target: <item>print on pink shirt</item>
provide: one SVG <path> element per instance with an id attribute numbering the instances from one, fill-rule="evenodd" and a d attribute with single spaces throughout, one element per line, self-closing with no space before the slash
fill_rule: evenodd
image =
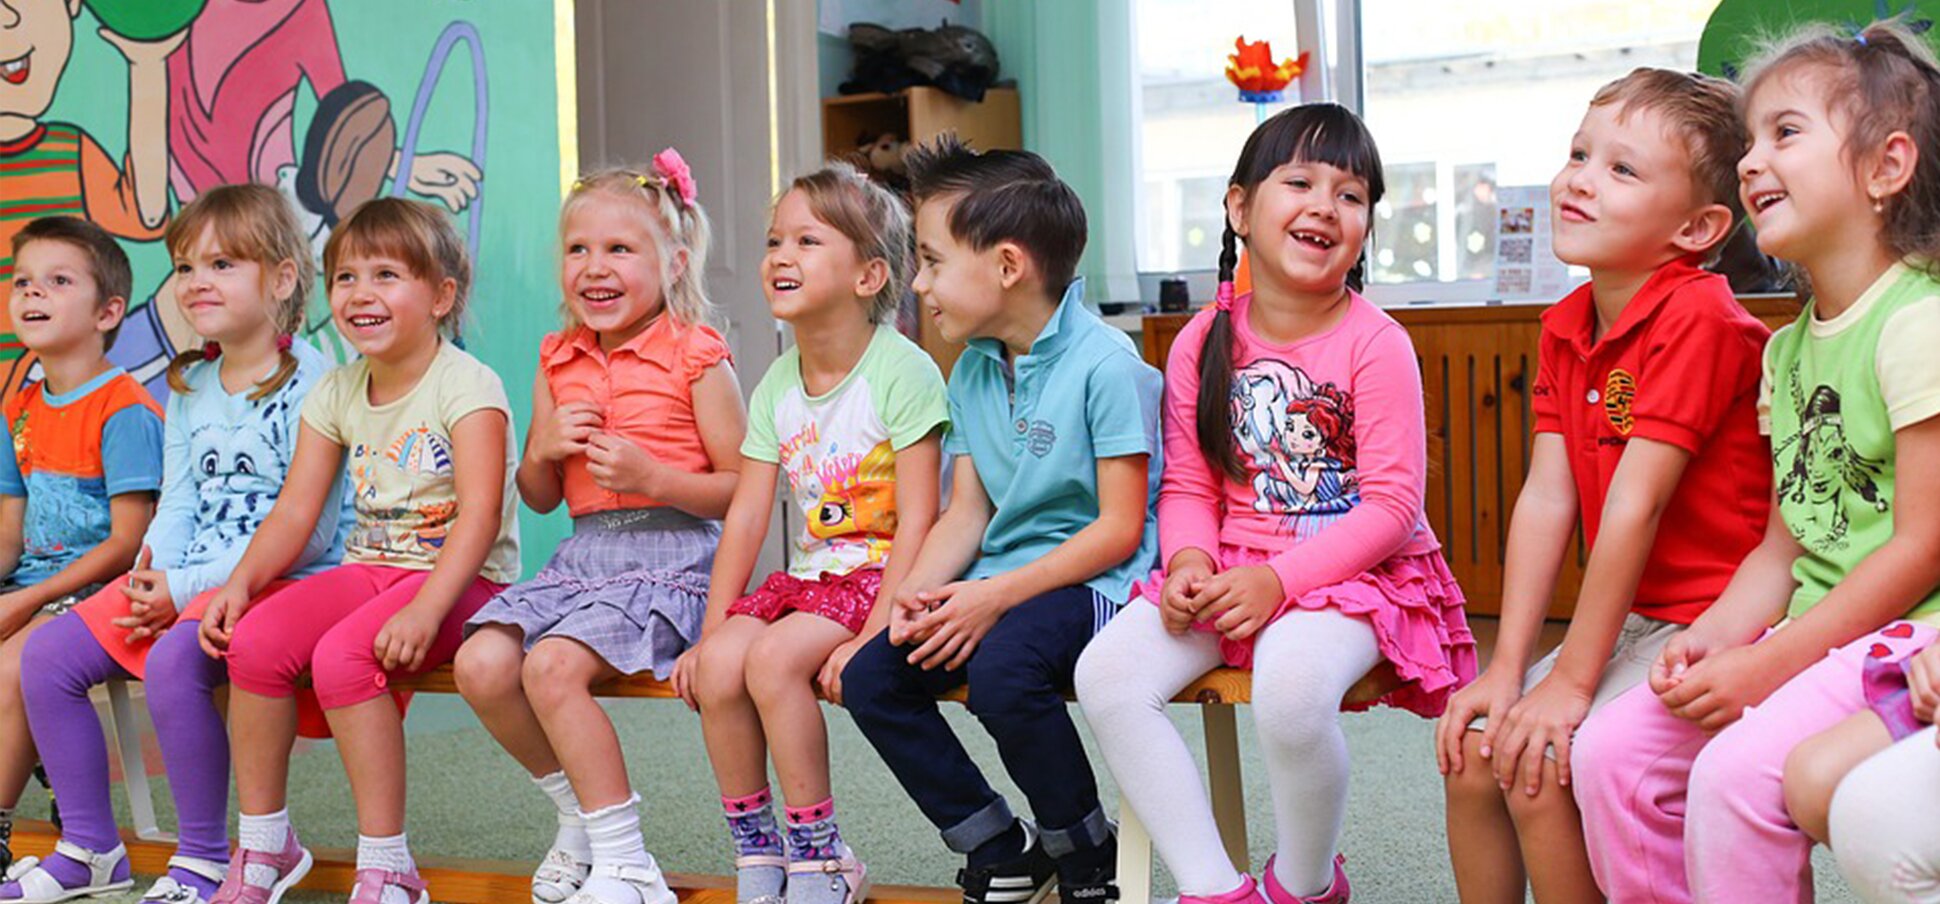
<path id="1" fill-rule="evenodd" d="M 1309 533 L 1334 520 L 1299 517 L 1345 514 L 1361 501 L 1355 468 L 1354 411 L 1352 396 L 1331 383 L 1316 383 L 1301 369 L 1276 359 L 1263 357 L 1236 370 L 1231 394 L 1232 420 L 1237 446 L 1258 468 L 1253 481 L 1255 511 L 1281 514 L 1283 527 Z"/>

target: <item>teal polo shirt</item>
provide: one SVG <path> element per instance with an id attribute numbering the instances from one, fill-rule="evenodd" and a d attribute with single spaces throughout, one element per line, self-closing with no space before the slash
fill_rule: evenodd
<path id="1" fill-rule="evenodd" d="M 1013 571 L 1035 561 L 1095 521 L 1098 514 L 1097 460 L 1138 454 L 1149 455 L 1144 531 L 1136 554 L 1107 568 L 1085 584 L 1120 605 L 1128 599 L 1132 582 L 1149 574 L 1158 554 L 1156 506 L 1162 468 L 1160 417 L 1163 375 L 1143 361 L 1128 336 L 1091 313 L 1083 304 L 1083 279 L 1074 280 L 1053 315 L 1034 341 L 1029 354 L 1009 362 L 1001 340 L 973 338 L 953 369 L 947 391 L 951 423 L 943 444 L 947 455 L 969 455 L 994 508 L 978 557 L 964 577 L 978 579 Z"/>

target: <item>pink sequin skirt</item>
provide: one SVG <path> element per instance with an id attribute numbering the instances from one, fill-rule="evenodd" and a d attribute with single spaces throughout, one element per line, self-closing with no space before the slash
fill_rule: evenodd
<path id="1" fill-rule="evenodd" d="M 1450 695 L 1477 675 L 1477 651 L 1465 618 L 1465 597 L 1439 551 L 1414 555 L 1395 555 L 1348 581 L 1312 589 L 1291 600 L 1281 614 L 1296 608 L 1312 610 L 1333 609 L 1368 622 L 1374 631 L 1378 647 L 1402 683 L 1375 702 L 1404 709 L 1426 717 L 1439 717 Z M 1222 544 L 1219 555 L 1221 569 L 1266 563 L 1273 555 L 1246 547 Z M 1221 656 L 1230 667 L 1251 668 L 1254 638 L 1237 641 L 1220 638 Z M 1163 587 L 1164 571 L 1154 570 L 1147 581 L 1134 584 L 1133 593 L 1156 605 Z M 1193 629 L 1214 633 L 1210 624 L 1198 624 Z M 1367 704 L 1346 708 L 1365 709 Z"/>
<path id="2" fill-rule="evenodd" d="M 862 568 L 842 575 L 824 573 L 817 579 L 801 579 L 784 571 L 772 574 L 750 594 L 736 601 L 728 610 L 729 615 L 746 615 L 772 623 L 791 610 L 817 615 L 840 624 L 852 633 L 859 633 L 874 608 L 883 572 L 876 568 Z"/>

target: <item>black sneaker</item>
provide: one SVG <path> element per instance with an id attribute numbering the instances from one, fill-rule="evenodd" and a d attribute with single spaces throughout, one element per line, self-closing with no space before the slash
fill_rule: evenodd
<path id="1" fill-rule="evenodd" d="M 963 890 L 963 904 L 1040 904 L 1057 885 L 1057 868 L 1053 860 L 1044 852 L 1034 825 L 1028 821 L 1022 821 L 1025 834 L 1025 851 L 1015 859 L 990 867 L 978 869 L 964 868 L 957 873 L 957 882 Z"/>
<path id="2" fill-rule="evenodd" d="M 1066 859 L 1058 864 L 1059 897 L 1061 904 L 1109 904 L 1118 900 L 1121 894 L 1115 884 L 1116 842 L 1114 835 L 1100 847 Z M 1082 856 L 1083 864 L 1069 862 Z"/>
<path id="3" fill-rule="evenodd" d="M 12 866 L 14 858 L 11 848 L 11 839 L 13 824 L 11 817 L 0 818 L 0 875 L 4 875 Z"/>

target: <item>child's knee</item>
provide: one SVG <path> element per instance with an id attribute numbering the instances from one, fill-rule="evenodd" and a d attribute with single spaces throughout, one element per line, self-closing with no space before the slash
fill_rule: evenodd
<path id="1" fill-rule="evenodd" d="M 1519 784 L 1502 794 L 1510 814 L 1518 825 L 1531 825 L 1567 817 L 1573 822 L 1576 818 L 1575 804 L 1570 789 L 1559 784 L 1554 762 L 1545 759 L 1544 770 L 1535 795 L 1531 795 Z"/>
<path id="2" fill-rule="evenodd" d="M 1799 745 L 1786 757 L 1783 773 L 1783 792 L 1786 809 L 1794 822 L 1817 840 L 1825 841 L 1828 813 L 1835 790 L 1846 773 L 1847 757 L 1838 751 L 1813 739 Z"/>
<path id="3" fill-rule="evenodd" d="M 1699 752 L 1692 765 L 1687 794 L 1687 808 L 1690 812 L 1743 813 L 1755 810 L 1783 810 L 1782 776 L 1783 754 L 1774 751 L 1755 734 L 1738 730 L 1744 726 L 1742 721 L 1720 733 Z"/>
<path id="4" fill-rule="evenodd" d="M 549 640 L 538 643 L 525 657 L 519 671 L 524 692 L 534 705 L 549 708 L 577 696 L 589 696 L 591 683 L 598 668 L 597 659 L 584 647 L 571 640 Z"/>
<path id="5" fill-rule="evenodd" d="M 522 643 L 518 639 L 508 637 L 490 628 L 476 633 L 460 647 L 453 660 L 454 680 L 461 695 L 473 706 L 500 700 L 506 697 L 523 693 L 523 671 L 525 655 Z"/>
<path id="6" fill-rule="evenodd" d="M 326 709 L 339 708 L 363 702 L 382 693 L 388 685 L 388 679 L 374 651 L 374 638 L 357 632 L 333 630 L 317 643 L 312 654 L 309 668 L 313 689 L 320 704 Z"/>
<path id="7" fill-rule="evenodd" d="M 1074 675 L 1074 689 L 1088 720 L 1110 719 L 1156 708 L 1162 709 L 1166 702 L 1136 681 L 1135 657 L 1128 657 L 1095 642 L 1088 646 L 1078 661 Z"/>
<path id="8" fill-rule="evenodd" d="M 851 659 L 841 675 L 843 706 L 853 714 L 865 714 L 878 711 L 885 706 L 893 695 L 897 680 L 897 673 L 906 666 L 903 659 L 907 652 L 888 643 L 885 637 L 880 636 L 862 646 Z"/>
<path id="9" fill-rule="evenodd" d="M 966 708 L 979 717 L 1003 716 L 1036 711 L 1049 705 L 1064 706 L 1058 689 L 1045 680 L 1046 668 L 1040 657 L 1027 646 L 1019 644 L 992 644 L 987 637 L 970 659 L 965 669 L 967 685 Z"/>
<path id="10" fill-rule="evenodd" d="M 1468 731 L 1463 740 L 1463 768 L 1450 771 L 1444 778 L 1445 794 L 1450 807 L 1467 806 L 1500 807 L 1504 794 L 1495 778 L 1491 761 L 1480 756 L 1481 732 Z"/>
<path id="11" fill-rule="evenodd" d="M 748 699 L 745 676 L 747 646 L 736 644 L 713 643 L 701 646 L 697 656 L 694 690 L 701 707 L 728 705 Z"/>

